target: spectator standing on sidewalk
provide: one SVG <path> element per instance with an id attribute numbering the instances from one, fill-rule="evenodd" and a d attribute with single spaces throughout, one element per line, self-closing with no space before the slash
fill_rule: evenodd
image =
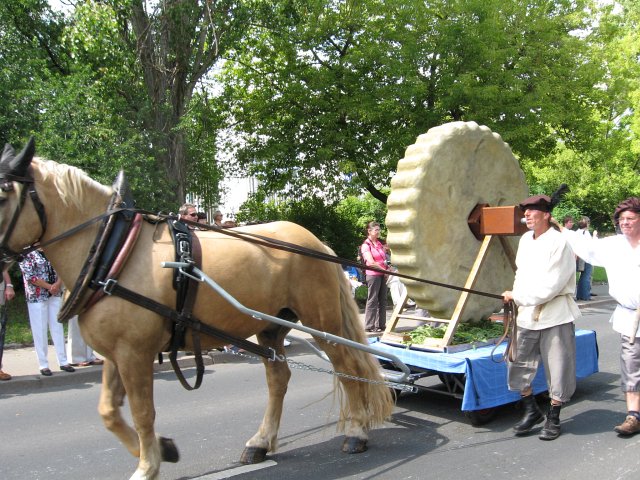
<path id="1" fill-rule="evenodd" d="M 365 310 L 365 330 L 368 332 L 382 332 L 386 327 L 386 308 L 387 292 L 386 275 L 382 272 L 366 269 L 366 282 L 368 289 L 368 295 Z M 381 229 L 379 223 L 372 221 L 367 226 L 367 237 L 361 246 L 361 252 L 362 258 L 366 266 L 372 266 L 378 269 L 387 269 L 386 254 L 384 246 L 379 239 Z"/>
<path id="2" fill-rule="evenodd" d="M 618 205 L 614 213 L 614 223 L 619 234 L 610 237 L 594 239 L 563 228 L 562 233 L 569 242 L 575 253 L 593 265 L 605 267 L 609 285 L 609 294 L 619 303 L 612 315 L 611 321 L 613 329 L 620 334 L 621 350 L 620 356 L 621 374 L 621 387 L 626 399 L 627 414 L 623 423 L 615 427 L 614 431 L 623 436 L 632 436 L 640 431 L 640 333 L 639 329 L 640 309 L 640 245 L 640 198 L 629 197 Z"/>
<path id="3" fill-rule="evenodd" d="M 85 341 L 81 334 L 78 318 L 79 317 L 75 316 L 69 320 L 68 325 L 67 356 L 71 366 L 79 366 L 83 367 L 93 365 L 102 365 L 104 361 L 96 357 L 92 349 Z"/>
<path id="4" fill-rule="evenodd" d="M 574 220 L 572 216 L 570 215 L 568 215 L 563 218 L 563 224 L 564 228 L 566 228 L 570 230 L 573 230 L 574 224 Z"/>
<path id="5" fill-rule="evenodd" d="M 591 301 L 591 296 L 592 271 L 593 267 L 592 264 L 578 256 L 580 266 L 579 270 L 580 274 L 576 290 L 576 300 Z M 577 233 L 590 239 L 592 238 L 591 234 L 589 231 L 590 220 L 588 216 L 584 216 L 579 220 Z"/>
<path id="6" fill-rule="evenodd" d="M 62 282 L 42 251 L 35 250 L 25 255 L 19 265 L 22 273 L 31 329 L 36 353 L 41 374 L 45 376 L 52 376 L 48 360 L 48 339 L 47 334 L 50 330 L 60 369 L 67 372 L 72 372 L 76 370 L 68 364 L 65 348 L 65 342 L 63 325 L 57 321 L 57 315 L 61 306 L 62 290 Z"/>
<path id="7" fill-rule="evenodd" d="M 0 381 L 6 381 L 11 380 L 12 376 L 2 370 L 2 360 L 4 347 L 7 317 L 6 316 L 5 303 L 12 300 L 15 296 L 14 286 L 11 281 L 8 271 L 3 269 L 2 279 L 0 282 L 0 307 L 2 310 L 3 317 L 1 321 L 2 323 L 0 327 Z"/>

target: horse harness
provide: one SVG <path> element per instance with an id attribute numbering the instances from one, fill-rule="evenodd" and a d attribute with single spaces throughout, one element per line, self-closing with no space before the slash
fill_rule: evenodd
<path id="1" fill-rule="evenodd" d="M 173 286 L 176 291 L 176 305 L 174 309 L 142 295 L 119 284 L 118 277 L 137 239 L 143 217 L 141 213 L 125 209 L 134 205 L 128 186 L 122 177 L 114 187 L 117 194 L 117 204 L 124 210 L 113 215 L 109 220 L 113 225 L 106 241 L 102 239 L 98 240 L 97 244 L 106 244 L 88 287 L 93 291 L 83 311 L 89 308 L 105 295 L 114 295 L 167 318 L 172 322 L 171 338 L 168 345 L 169 359 L 175 373 L 183 387 L 188 390 L 198 389 L 201 384 L 204 372 L 204 366 L 200 338 L 200 333 L 240 346 L 246 350 L 269 359 L 275 359 L 277 354 L 274 350 L 234 336 L 203 322 L 194 316 L 192 312 L 200 283 L 191 273 L 194 267 L 201 269 L 202 251 L 198 237 L 186 224 L 175 218 L 166 219 L 173 242 L 176 261 L 188 264 L 185 269 L 174 269 L 173 278 Z M 196 379 L 193 386 L 189 385 L 181 370 L 177 360 L 177 353 L 185 347 L 186 333 L 190 329 L 196 368 Z M 147 217 L 147 221 L 159 223 L 159 218 L 153 220 Z M 162 353 L 159 353 L 159 361 L 162 362 Z"/>
<path id="2" fill-rule="evenodd" d="M 114 192 L 106 213 L 72 229 L 45 243 L 49 244 L 67 237 L 99 220 L 103 220 L 96 237 L 74 286 L 66 295 L 58 316 L 60 322 L 68 321 L 72 317 L 88 310 L 106 295 L 114 295 L 167 318 L 172 322 L 172 332 L 168 347 L 170 362 L 181 384 L 188 390 L 197 389 L 201 385 L 204 369 L 200 339 L 200 333 L 231 343 L 265 358 L 273 360 L 277 359 L 275 350 L 261 346 L 242 338 L 236 337 L 201 321 L 192 314 L 200 282 L 190 274 L 193 268 L 201 268 L 201 251 L 199 239 L 186 224 L 174 218 L 165 218 L 173 240 L 176 261 L 188 263 L 187 269 L 174 269 L 173 284 L 176 294 L 176 309 L 171 308 L 120 285 L 117 280 L 136 242 L 144 220 L 156 224 L 163 220 L 160 216 L 153 218 L 134 208 L 134 201 L 124 174 L 120 172 L 113 185 Z M 13 190 L 13 181 L 22 184 L 23 188 L 20 194 L 20 202 L 7 229 L 1 247 L 4 257 L 18 258 L 39 247 L 31 246 L 20 252 L 12 252 L 7 245 L 22 208 L 29 193 L 41 223 L 42 232 L 39 238 L 45 233 L 47 222 L 44 208 L 35 188 L 30 166 L 26 176 L 4 174 L 0 180 L 0 188 L 5 191 Z M 194 386 L 189 385 L 177 361 L 177 352 L 185 347 L 187 329 L 191 329 L 196 368 L 196 378 Z"/>

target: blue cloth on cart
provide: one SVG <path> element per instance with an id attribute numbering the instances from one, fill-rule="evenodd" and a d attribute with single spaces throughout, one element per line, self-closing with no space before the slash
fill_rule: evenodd
<path id="1" fill-rule="evenodd" d="M 466 380 L 462 403 L 462 410 L 477 410 L 494 407 L 517 401 L 520 397 L 518 392 L 509 391 L 507 385 L 507 370 L 505 362 L 500 361 L 506 348 L 506 341 L 495 349 L 493 359 L 491 356 L 494 346 L 487 346 L 451 353 L 429 352 L 422 350 L 405 348 L 377 342 L 371 345 L 385 352 L 394 354 L 408 366 L 431 370 L 437 372 L 466 374 Z M 576 330 L 576 378 L 581 379 L 598 372 L 598 350 L 595 330 Z M 532 385 L 535 395 L 547 390 L 546 377 L 542 363 Z"/>

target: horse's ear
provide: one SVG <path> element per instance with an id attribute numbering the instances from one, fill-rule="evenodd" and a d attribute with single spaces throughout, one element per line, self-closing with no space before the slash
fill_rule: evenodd
<path id="1" fill-rule="evenodd" d="M 4 148 L 1 159 L 0 158 L 0 163 L 4 163 L 9 161 L 14 158 L 15 154 L 15 152 L 13 148 L 10 144 L 6 143 Z"/>
<path id="2" fill-rule="evenodd" d="M 31 162 L 35 153 L 35 141 L 33 137 L 31 137 L 26 145 L 20 153 L 9 161 L 10 172 L 14 175 L 20 177 L 24 177 Z M 5 149 L 6 152 L 6 146 Z M 3 156 L 4 159 L 4 153 Z"/>

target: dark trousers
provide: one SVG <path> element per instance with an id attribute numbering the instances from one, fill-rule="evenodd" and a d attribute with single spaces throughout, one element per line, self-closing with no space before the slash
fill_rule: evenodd
<path id="1" fill-rule="evenodd" d="M 386 309 L 387 289 L 386 280 L 384 275 L 378 275 L 376 276 L 366 275 L 366 281 L 368 288 L 368 295 L 365 310 L 365 328 L 369 330 L 382 329 L 386 328 Z"/>
<path id="2" fill-rule="evenodd" d="M 591 264 L 585 262 L 584 269 L 580 274 L 576 289 L 576 298 L 579 300 L 591 300 L 591 293 L 592 271 L 593 268 Z"/>

